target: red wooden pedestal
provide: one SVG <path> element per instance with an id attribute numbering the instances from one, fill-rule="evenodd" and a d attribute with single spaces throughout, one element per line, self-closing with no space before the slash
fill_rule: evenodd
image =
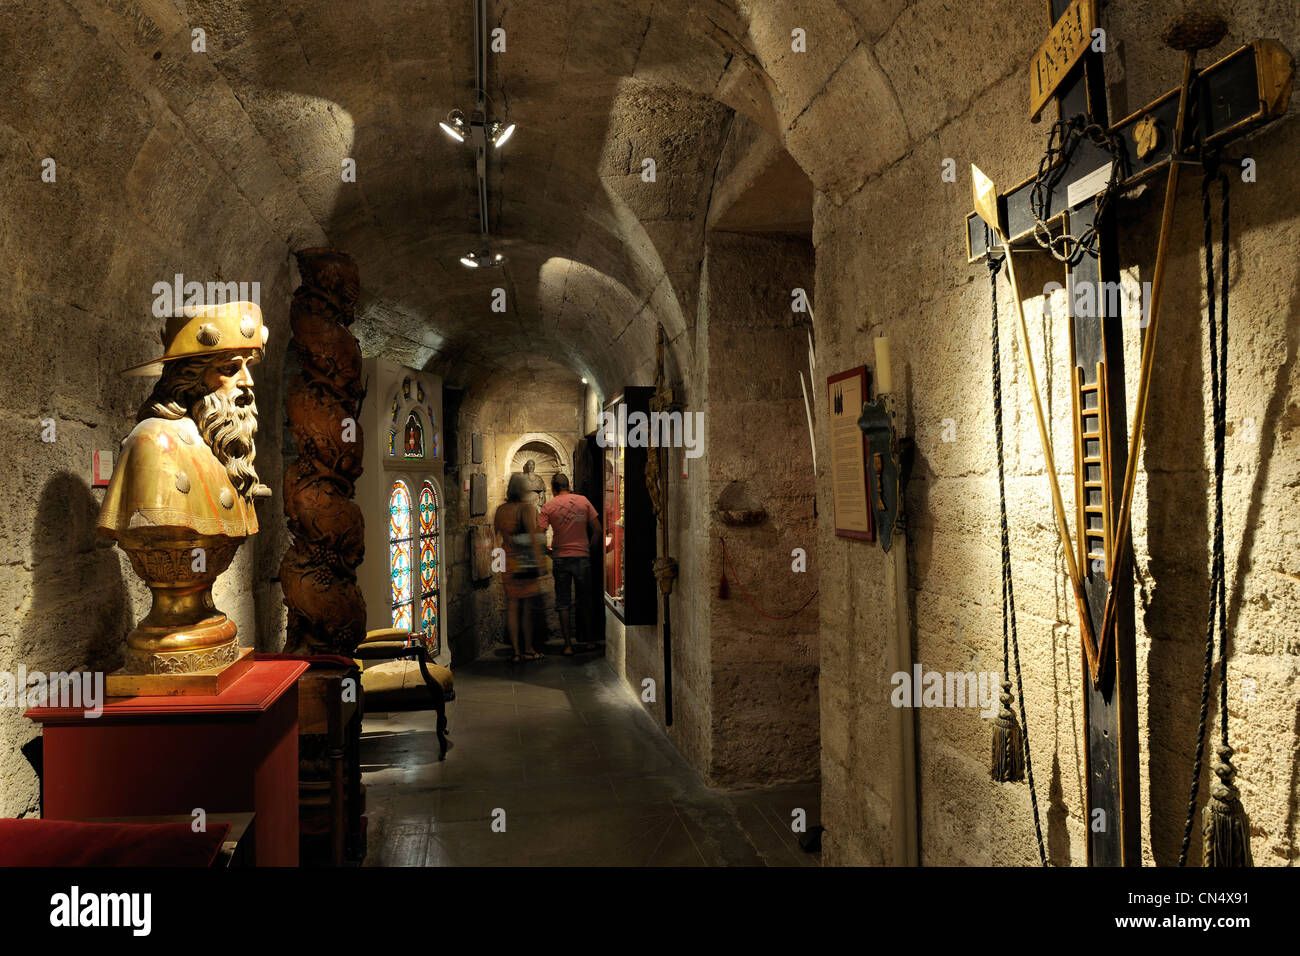
<path id="1" fill-rule="evenodd" d="M 260 661 L 218 696 L 139 697 L 110 699 L 99 718 L 87 718 L 82 709 L 45 707 L 30 708 L 25 715 L 43 725 L 43 816 L 50 819 L 75 819 L 192 813 L 198 807 L 210 814 L 255 811 L 256 865 L 296 866 L 299 859 L 298 801 L 298 678 L 309 665 L 290 661 Z"/>

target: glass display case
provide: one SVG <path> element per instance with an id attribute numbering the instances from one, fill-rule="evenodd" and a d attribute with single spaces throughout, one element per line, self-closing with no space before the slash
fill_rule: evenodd
<path id="1" fill-rule="evenodd" d="M 602 519 L 605 541 L 605 592 L 612 606 L 619 611 L 623 610 L 624 596 L 624 560 L 625 518 L 623 510 L 624 498 L 623 494 L 626 462 L 625 448 L 621 446 L 606 449 L 604 459 L 604 514 Z"/>
<path id="2" fill-rule="evenodd" d="M 657 587 L 652 567 L 657 556 L 657 526 L 646 481 L 645 470 L 649 448 L 629 447 L 621 431 L 615 443 L 604 448 L 602 521 L 605 536 L 604 585 L 606 603 L 626 625 L 656 624 L 657 620 Z M 648 413 L 652 387 L 627 387 L 621 395 L 613 399 L 605 408 L 615 422 L 625 422 L 634 412 Z"/>

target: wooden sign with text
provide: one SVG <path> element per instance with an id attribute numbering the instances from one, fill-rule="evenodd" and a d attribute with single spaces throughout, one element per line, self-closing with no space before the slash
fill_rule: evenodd
<path id="1" fill-rule="evenodd" d="M 1055 23 L 1032 61 L 1030 76 L 1031 121 L 1038 122 L 1043 109 L 1072 68 L 1080 61 L 1092 42 L 1092 32 L 1096 24 L 1095 0 L 1075 0 Z"/>

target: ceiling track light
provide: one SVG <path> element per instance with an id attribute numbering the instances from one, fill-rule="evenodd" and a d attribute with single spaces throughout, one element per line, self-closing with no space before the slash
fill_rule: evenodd
<path id="1" fill-rule="evenodd" d="M 440 128 L 451 138 L 460 143 L 470 142 L 472 129 L 482 128 L 486 138 L 495 148 L 501 148 L 511 137 L 518 127 L 513 123 L 506 123 L 496 120 L 484 122 L 482 113 L 476 111 L 472 119 L 467 119 L 463 111 L 458 108 L 451 110 L 444 121 L 439 122 Z"/>
<path id="2" fill-rule="evenodd" d="M 451 138 L 461 143 L 465 142 L 469 127 L 463 112 L 458 109 L 453 109 L 448 114 L 446 120 L 439 123 L 440 128 Z"/>
<path id="3" fill-rule="evenodd" d="M 477 252 L 469 252 L 459 258 L 460 263 L 468 268 L 498 268 L 503 266 L 507 260 L 505 256 L 498 252 L 493 254 L 487 250 Z"/>
<path id="4" fill-rule="evenodd" d="M 492 121 L 488 126 L 488 137 L 495 148 L 500 148 L 513 134 L 517 125 L 513 123 L 505 124 L 499 121 Z"/>

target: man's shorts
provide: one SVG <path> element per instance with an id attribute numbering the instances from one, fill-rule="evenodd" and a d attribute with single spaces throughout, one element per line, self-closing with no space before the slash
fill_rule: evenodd
<path id="1" fill-rule="evenodd" d="M 555 592 L 555 606 L 557 611 L 570 609 L 573 602 L 573 589 L 576 584 L 578 599 L 585 603 L 587 598 L 590 575 L 590 559 L 586 556 L 573 556 L 569 557 L 552 557 L 552 564 Z"/>

